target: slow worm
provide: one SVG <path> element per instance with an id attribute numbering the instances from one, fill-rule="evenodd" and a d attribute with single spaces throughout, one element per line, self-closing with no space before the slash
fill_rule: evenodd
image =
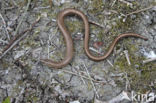
<path id="1" fill-rule="evenodd" d="M 85 15 L 85 14 L 78 10 L 70 8 L 66 9 L 62 11 L 58 14 L 57 21 L 58 26 L 62 33 L 65 40 L 66 46 L 66 53 L 65 58 L 61 61 L 56 62 L 50 59 L 41 59 L 41 63 L 42 62 L 51 67 L 56 68 L 61 68 L 65 66 L 72 60 L 74 50 L 73 52 L 74 45 L 73 47 L 73 41 L 71 36 L 66 27 L 64 23 L 64 18 L 69 15 L 75 15 L 75 14 L 82 18 L 82 19 L 84 23 L 85 31 L 84 44 L 84 48 L 85 52 L 89 58 L 96 61 L 100 61 L 105 59 L 110 55 L 113 50 L 113 49 L 118 41 L 122 38 L 127 37 L 136 37 L 146 40 L 148 39 L 146 38 L 145 37 L 138 34 L 130 33 L 122 34 L 115 38 L 115 40 L 113 41 L 105 55 L 101 56 L 96 56 L 92 55 L 90 51 L 89 50 L 89 24 L 88 19 Z"/>

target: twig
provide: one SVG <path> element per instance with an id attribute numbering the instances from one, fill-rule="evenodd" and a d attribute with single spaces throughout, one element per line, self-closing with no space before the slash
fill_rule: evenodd
<path id="1" fill-rule="evenodd" d="M 87 68 L 85 64 L 84 65 L 84 61 L 82 64 L 83 64 L 89 78 L 93 87 L 95 93 L 97 97 L 98 99 L 99 97 L 99 96 L 96 89 L 94 84 L 89 73 Z"/>
<path id="2" fill-rule="evenodd" d="M 93 21 L 90 21 L 89 19 L 89 23 L 92 24 L 93 24 L 102 28 L 106 28 L 104 26 L 100 24 Z"/>
<path id="3" fill-rule="evenodd" d="M 10 40 L 10 38 L 9 34 L 7 30 L 6 23 L 1 13 L 0 12 L 0 17 L 1 17 L 3 22 L 5 31 L 7 35 L 8 40 Z"/>
<path id="4" fill-rule="evenodd" d="M 81 75 L 80 70 L 79 72 L 80 67 L 78 66 L 76 69 L 76 70 L 80 76 L 81 79 L 84 84 L 86 84 L 86 83 Z"/>
<path id="5" fill-rule="evenodd" d="M 124 53 L 129 66 L 131 65 L 129 57 L 128 50 L 125 50 L 123 51 Z"/>
<path id="6" fill-rule="evenodd" d="M 131 6 L 131 8 L 133 4 L 127 1 L 123 0 L 118 0 L 119 1 L 126 4 Z M 113 7 L 117 0 L 115 0 L 114 0 L 111 6 L 112 7 Z"/>
<path id="7" fill-rule="evenodd" d="M 105 60 L 113 67 L 114 67 L 112 63 L 107 59 Z"/>
<path id="8" fill-rule="evenodd" d="M 56 22 L 56 19 L 52 19 L 52 22 Z"/>
<path id="9" fill-rule="evenodd" d="M 21 38 L 22 40 L 24 36 L 25 37 L 27 34 L 25 33 L 31 30 L 27 29 L 23 32 L 21 33 L 25 35 L 22 35 L 18 40 L 14 41 L 14 40 L 10 42 L 10 43 L 2 52 L 2 56 L 1 54 L 0 59 L 6 55 L 20 40 L 21 42 Z"/>
<path id="10" fill-rule="evenodd" d="M 31 26 L 31 27 L 27 29 L 15 37 L 14 37 L 13 41 L 12 39 L 11 41 L 5 49 L 4 47 L 4 51 L 3 49 L 1 56 L 0 57 L 0 59 L 4 57 L 12 48 L 24 38 L 27 34 L 27 32 L 32 30 L 35 25 L 40 19 L 39 17 Z M 24 35 L 23 36 L 23 34 L 24 34 Z"/>
<path id="11" fill-rule="evenodd" d="M 80 77 L 84 84 L 86 84 L 86 83 L 82 77 L 81 74 L 79 65 L 77 69 L 76 69 L 78 73 L 80 76 Z"/>
<path id="12" fill-rule="evenodd" d="M 23 21 L 25 16 L 26 16 L 27 11 L 31 2 L 31 0 L 28 0 L 28 2 L 26 8 L 22 17 L 15 31 L 14 35 L 16 35 Z"/>
<path id="13" fill-rule="evenodd" d="M 80 76 L 79 74 L 65 70 L 61 70 L 66 73 L 67 73 L 81 77 L 83 77 L 84 79 L 91 80 L 87 77 L 82 75 Z M 95 80 L 93 79 L 92 79 L 93 81 Z"/>
<path id="14" fill-rule="evenodd" d="M 121 2 L 126 4 L 131 7 L 133 6 L 133 4 L 127 1 L 123 0 L 118 0 Z"/>
<path id="15" fill-rule="evenodd" d="M 65 70 L 61 70 L 66 73 L 67 73 L 81 77 L 85 79 L 90 80 L 88 77 L 81 75 L 77 74 L 77 73 Z M 98 81 L 92 78 L 91 79 L 91 80 L 97 83 L 104 83 L 105 84 L 107 82 L 103 81 Z"/>
<path id="16" fill-rule="evenodd" d="M 114 0 L 111 6 L 112 7 L 113 7 L 117 0 Z"/>
<path id="17" fill-rule="evenodd" d="M 15 6 L 10 7 L 4 8 L 4 10 L 10 10 L 15 8 Z"/>
<path id="18" fill-rule="evenodd" d="M 45 9 L 49 9 L 50 7 L 51 6 L 47 6 L 45 7 L 40 7 L 34 8 L 34 10 L 38 10 Z"/>
<path id="19" fill-rule="evenodd" d="M 125 16 L 127 16 L 141 12 L 148 10 L 154 7 L 155 6 L 152 6 L 139 10 L 126 14 Z"/>
<path id="20" fill-rule="evenodd" d="M 89 47 L 89 51 L 90 50 L 99 54 L 103 55 L 104 54 L 100 52 L 96 49 L 92 47 Z"/>
<path id="21" fill-rule="evenodd" d="M 143 61 L 143 64 L 150 63 L 148 62 L 156 61 L 156 57 L 152 58 L 151 58 Z"/>
<path id="22" fill-rule="evenodd" d="M 86 84 L 86 83 L 83 78 L 79 71 L 78 70 L 78 74 L 79 74 L 81 79 L 84 84 Z"/>

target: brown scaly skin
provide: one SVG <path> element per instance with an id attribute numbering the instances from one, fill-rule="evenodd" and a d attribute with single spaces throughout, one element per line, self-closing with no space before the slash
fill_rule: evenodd
<path id="1" fill-rule="evenodd" d="M 71 36 L 66 27 L 64 23 L 64 17 L 68 16 L 69 15 L 75 15 L 75 14 L 82 18 L 83 22 L 84 22 L 85 30 L 84 47 L 86 53 L 89 58 L 95 61 L 100 61 L 105 59 L 110 55 L 113 50 L 113 49 L 118 41 L 122 38 L 127 37 L 136 37 L 146 40 L 148 39 L 146 38 L 145 37 L 138 34 L 130 33 L 122 34 L 115 38 L 115 40 L 113 41 L 105 55 L 101 56 L 95 56 L 90 53 L 89 48 L 89 25 L 88 18 L 80 11 L 75 9 L 70 8 L 66 9 L 62 11 L 58 14 L 57 21 L 58 26 L 62 33 L 64 37 L 67 49 L 66 47 L 66 53 L 65 57 L 62 61 L 56 62 L 52 61 L 54 60 L 48 59 L 41 59 L 41 63 L 42 62 L 51 67 L 56 68 L 61 68 L 65 66 L 72 60 L 74 50 L 73 52 L 74 45 L 73 47 L 73 41 Z"/>

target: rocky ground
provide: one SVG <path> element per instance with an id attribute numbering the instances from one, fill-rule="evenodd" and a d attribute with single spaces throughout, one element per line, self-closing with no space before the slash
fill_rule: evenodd
<path id="1" fill-rule="evenodd" d="M 115 98 L 121 97 L 123 92 L 128 94 L 128 97 L 132 91 L 139 93 L 147 94 L 152 92 L 156 94 L 156 62 L 142 63 L 149 58 L 156 57 L 156 5 L 156 0 L 78 0 L 0 0 L 0 76 L 0 102 L 3 103 L 75 103 L 105 103 L 107 100 L 110 103 L 116 103 L 112 100 Z M 83 49 L 84 31 L 84 27 L 81 18 L 74 16 L 69 16 L 65 18 L 65 23 L 74 41 L 74 56 L 70 64 L 60 69 L 55 69 L 40 62 L 40 58 L 49 58 L 58 61 L 64 59 L 65 43 L 63 37 L 56 23 L 58 13 L 65 8 L 74 8 L 82 11 L 88 18 L 90 22 L 94 22 L 96 24 L 90 24 L 90 50 L 95 55 L 102 55 L 107 51 L 109 46 L 115 37 L 123 33 L 133 32 L 144 36 L 148 38 L 148 42 L 141 39 L 132 37 L 121 40 L 116 46 L 112 54 L 105 60 L 98 62 L 93 61 L 87 57 Z M 124 101 L 120 98 L 115 102 L 120 103 L 126 103 L 129 101 Z M 130 63 L 129 65 L 126 56 L 127 52 Z M 37 21 L 33 27 L 32 24 Z"/>

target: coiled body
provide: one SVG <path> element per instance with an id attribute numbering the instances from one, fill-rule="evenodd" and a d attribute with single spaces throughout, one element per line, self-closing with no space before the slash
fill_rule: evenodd
<path id="1" fill-rule="evenodd" d="M 148 39 L 140 35 L 131 33 L 123 34 L 120 35 L 116 38 L 115 39 L 110 46 L 108 50 L 105 54 L 106 55 L 100 56 L 95 56 L 90 53 L 89 48 L 89 25 L 88 18 L 80 11 L 75 9 L 69 8 L 67 9 L 66 9 L 62 11 L 58 14 L 57 21 L 58 26 L 62 33 L 65 40 L 66 46 L 66 54 L 64 59 L 63 60 L 58 62 L 54 62 L 53 60 L 49 59 L 41 59 L 41 62 L 45 63 L 45 64 L 50 66 L 51 67 L 57 68 L 61 68 L 68 64 L 72 59 L 74 51 L 73 50 L 74 46 L 73 45 L 73 41 L 71 36 L 66 27 L 64 23 L 64 17 L 68 16 L 69 15 L 75 15 L 75 14 L 82 18 L 84 25 L 85 31 L 84 44 L 84 48 L 85 52 L 89 58 L 96 61 L 100 61 L 103 60 L 109 56 L 113 50 L 113 49 L 116 44 L 121 38 L 128 37 L 136 37 L 141 38 L 145 40 L 146 40 Z"/>

